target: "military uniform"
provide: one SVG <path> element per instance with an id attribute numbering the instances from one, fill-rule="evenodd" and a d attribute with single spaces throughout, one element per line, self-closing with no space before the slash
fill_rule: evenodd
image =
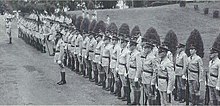
<path id="1" fill-rule="evenodd" d="M 183 79 L 185 76 L 186 71 L 187 59 L 188 58 L 184 50 L 180 51 L 178 54 L 177 52 L 176 59 L 176 64 L 175 71 L 176 77 L 177 83 L 176 81 L 177 85 L 177 96 L 179 97 L 178 99 L 182 101 L 180 102 L 184 102 L 185 100 L 185 92 L 186 94 L 185 90 L 186 90 L 185 86 L 186 82 L 184 81 L 187 79 Z M 186 46 L 182 46 L 182 48 L 184 47 Z"/>
<path id="2" fill-rule="evenodd" d="M 203 64 L 202 59 L 197 55 L 195 54 L 189 57 L 188 58 L 188 66 L 187 64 L 188 70 L 187 69 L 188 73 L 188 76 L 189 86 L 191 98 L 192 100 L 190 101 L 194 104 L 197 104 L 199 99 L 200 91 L 200 83 L 203 79 L 204 81 L 203 74 Z"/>
<path id="3" fill-rule="evenodd" d="M 96 71 L 97 69 L 97 64 L 93 62 L 93 61 L 95 57 L 95 48 L 97 44 L 97 42 L 95 38 L 93 36 L 90 40 L 88 48 L 89 54 L 88 60 L 90 61 L 92 68 L 91 72 L 90 70 L 88 74 L 89 76 L 90 82 L 93 78 L 92 77 L 92 72 L 94 72 L 95 75 L 95 69 Z M 96 78 L 94 74 L 94 78 L 95 83 L 98 83 L 98 78 L 97 76 Z"/>
<path id="4" fill-rule="evenodd" d="M 220 70 L 220 59 L 217 57 L 214 58 L 209 61 L 208 81 L 207 84 L 209 88 L 209 96 L 210 100 L 209 104 L 212 105 L 220 105 L 219 102 L 220 104 L 220 94 L 219 90 L 220 84 L 220 76 L 219 78 L 220 74 L 219 76 Z M 219 51 L 216 51 L 215 53 L 217 52 Z M 214 53 L 213 51 L 210 52 L 213 52 Z"/>
<path id="5" fill-rule="evenodd" d="M 12 18 L 9 16 L 7 16 L 6 23 L 6 32 L 9 38 L 9 44 L 13 43 L 12 42 L 11 31 L 11 22 Z"/>
<path id="6" fill-rule="evenodd" d="M 167 52 L 166 53 L 166 54 L 164 58 L 162 58 L 158 66 L 157 78 L 159 79 L 157 80 L 158 86 L 158 90 L 160 91 L 161 101 L 161 105 L 166 105 L 167 103 L 167 94 L 170 94 L 174 88 L 175 78 L 175 74 L 174 69 L 173 62 L 172 62 L 168 59 L 167 54 L 168 49 L 165 47 L 160 47 L 160 49 L 159 53 Z"/>

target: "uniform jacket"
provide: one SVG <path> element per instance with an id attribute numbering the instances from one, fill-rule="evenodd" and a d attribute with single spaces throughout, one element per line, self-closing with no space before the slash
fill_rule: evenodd
<path id="1" fill-rule="evenodd" d="M 142 79 L 142 83 L 145 84 L 150 84 L 154 85 L 155 83 L 156 76 L 156 72 L 158 64 L 158 61 L 157 63 L 156 58 L 154 54 L 153 53 L 152 51 L 151 53 L 150 53 L 146 56 L 145 57 L 142 53 L 140 58 L 141 59 L 139 64 L 138 62 L 139 66 L 140 64 L 140 68 L 138 68 L 138 70 L 136 74 L 135 78 L 140 78 Z"/>
<path id="2" fill-rule="evenodd" d="M 88 46 L 89 51 L 89 55 L 88 59 L 93 61 L 95 57 L 95 48 L 97 44 L 97 40 L 96 42 L 95 38 L 92 38 L 89 43 L 89 48 Z"/>
<path id="3" fill-rule="evenodd" d="M 76 50 L 76 54 L 79 56 L 83 55 L 82 54 L 82 45 L 83 39 L 81 34 L 78 34 L 76 38 L 75 44 Z"/>
<path id="4" fill-rule="evenodd" d="M 208 79 L 208 85 L 212 87 L 216 87 L 216 86 L 220 87 L 220 76 L 219 78 L 220 74 L 219 76 L 220 72 L 220 59 L 219 58 L 215 58 L 215 59 L 210 61 L 209 64 Z"/>
<path id="5" fill-rule="evenodd" d="M 99 40 L 101 41 L 97 42 L 97 44 L 95 48 L 95 55 L 94 62 L 97 63 L 101 64 L 101 48 L 103 44 L 103 40 Z"/>
<path id="6" fill-rule="evenodd" d="M 129 67 L 129 54 L 130 52 L 126 46 L 125 48 L 121 48 L 120 51 L 118 61 L 118 65 L 116 69 L 117 72 L 118 70 L 118 74 L 121 75 L 126 75 L 127 74 L 126 69 L 130 68 Z"/>
<path id="7" fill-rule="evenodd" d="M 187 58 L 188 58 L 185 52 L 186 51 L 181 51 L 181 52 L 177 54 L 176 59 L 176 67 L 175 65 L 176 69 L 175 72 L 177 76 L 181 76 L 185 74 L 186 70 L 187 62 Z"/>
<path id="8" fill-rule="evenodd" d="M 118 42 L 117 44 L 113 45 L 110 51 L 110 68 L 116 68 L 117 64 L 118 66 L 118 61 L 120 50 L 120 45 Z"/>
<path id="9" fill-rule="evenodd" d="M 203 62 L 201 58 L 197 55 L 195 53 L 195 55 L 188 57 L 188 66 L 187 64 L 188 72 L 188 79 L 191 80 L 201 81 L 204 80 L 203 73 Z"/>
<path id="10" fill-rule="evenodd" d="M 140 53 L 136 48 L 134 51 L 130 52 L 128 64 L 129 68 L 128 66 L 128 76 L 130 79 L 134 79 L 136 75 L 137 71 L 140 67 L 141 62 Z"/>
<path id="11" fill-rule="evenodd" d="M 84 41 L 83 39 L 82 50 L 82 56 L 85 58 L 87 58 L 88 54 L 88 48 L 90 40 L 88 37 L 85 37 Z"/>
<path id="12" fill-rule="evenodd" d="M 110 51 L 113 45 L 110 43 L 106 44 L 103 44 L 101 50 L 101 60 L 102 66 L 109 66 L 110 64 Z"/>

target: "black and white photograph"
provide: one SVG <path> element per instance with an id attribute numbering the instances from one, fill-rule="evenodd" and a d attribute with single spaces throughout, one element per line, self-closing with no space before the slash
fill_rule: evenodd
<path id="1" fill-rule="evenodd" d="M 0 105 L 116 105 L 165 106 L 205 106 L 220 106 L 220 4 L 220 0 L 0 0 Z"/>

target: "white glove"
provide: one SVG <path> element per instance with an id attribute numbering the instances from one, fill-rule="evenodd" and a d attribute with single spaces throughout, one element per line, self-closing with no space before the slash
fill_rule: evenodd
<path id="1" fill-rule="evenodd" d="M 101 64 L 101 62 L 98 62 L 98 64 Z"/>
<path id="2" fill-rule="evenodd" d="M 220 90 L 220 87 L 216 86 L 216 90 Z"/>
<path id="3" fill-rule="evenodd" d="M 155 88 L 158 89 L 158 87 L 159 86 L 155 85 Z"/>
<path id="4" fill-rule="evenodd" d="M 138 78 L 134 78 L 134 82 L 138 82 Z"/>
<path id="5" fill-rule="evenodd" d="M 187 78 L 184 74 L 182 77 L 182 79 L 188 80 L 187 79 Z"/>
<path id="6" fill-rule="evenodd" d="M 127 77 L 128 73 L 125 73 L 124 76 Z"/>
<path id="7" fill-rule="evenodd" d="M 167 94 L 171 94 L 172 92 L 173 91 L 167 90 Z"/>
<path id="8" fill-rule="evenodd" d="M 62 63 L 61 60 L 58 60 L 57 63 L 60 64 Z"/>

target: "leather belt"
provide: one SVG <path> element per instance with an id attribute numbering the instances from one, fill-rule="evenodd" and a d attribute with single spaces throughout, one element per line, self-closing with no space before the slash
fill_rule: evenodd
<path id="1" fill-rule="evenodd" d="M 70 42 L 67 44 L 71 44 L 71 42 Z"/>
<path id="2" fill-rule="evenodd" d="M 152 74 L 154 73 L 152 71 L 144 70 L 142 71 Z"/>
<path id="3" fill-rule="evenodd" d="M 95 53 L 95 55 L 100 55 L 100 53 Z"/>
<path id="4" fill-rule="evenodd" d="M 158 78 L 162 79 L 166 79 L 167 80 L 169 78 L 162 76 L 158 76 Z"/>
<path id="5" fill-rule="evenodd" d="M 119 65 L 124 65 L 125 66 L 127 64 L 119 63 Z"/>
<path id="6" fill-rule="evenodd" d="M 131 67 L 129 68 L 135 69 L 138 67 L 129 66 Z"/>
<path id="7" fill-rule="evenodd" d="M 218 75 L 215 75 L 210 73 L 210 76 L 217 78 L 218 78 Z"/>
<path id="8" fill-rule="evenodd" d="M 64 43 L 69 43 L 65 41 Z"/>
<path id="9" fill-rule="evenodd" d="M 177 68 L 178 67 L 184 68 L 182 67 L 184 66 L 176 64 Z"/>
<path id="10" fill-rule="evenodd" d="M 76 45 L 76 47 L 79 47 L 79 45 Z"/>
<path id="11" fill-rule="evenodd" d="M 189 71 L 194 73 L 198 73 L 198 71 L 196 71 L 189 69 Z"/>
<path id="12" fill-rule="evenodd" d="M 85 49 L 87 48 L 82 48 Z"/>
<path id="13" fill-rule="evenodd" d="M 117 59 L 112 57 L 113 60 L 117 60 Z"/>
<path id="14" fill-rule="evenodd" d="M 74 47 L 72 44 L 71 47 Z"/>
<path id="15" fill-rule="evenodd" d="M 109 56 L 102 56 L 102 58 L 109 58 Z"/>
<path id="16" fill-rule="evenodd" d="M 61 52 L 59 51 L 54 51 L 57 52 Z"/>
<path id="17" fill-rule="evenodd" d="M 93 50 L 89 50 L 89 52 L 95 52 Z"/>

